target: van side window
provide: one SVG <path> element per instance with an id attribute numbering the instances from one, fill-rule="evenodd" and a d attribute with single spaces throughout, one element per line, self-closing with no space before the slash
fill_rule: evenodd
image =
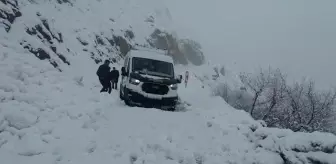
<path id="1" fill-rule="evenodd" d="M 125 59 L 124 63 L 124 67 L 128 66 L 127 65 L 128 59 L 128 55 Z"/>
<path id="2" fill-rule="evenodd" d="M 127 65 L 128 63 L 126 70 L 127 73 L 131 72 L 130 71 L 130 59 L 128 59 Z"/>

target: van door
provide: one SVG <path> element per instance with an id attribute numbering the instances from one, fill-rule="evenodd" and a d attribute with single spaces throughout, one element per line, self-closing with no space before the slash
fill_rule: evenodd
<path id="1" fill-rule="evenodd" d="M 125 60 L 124 66 L 127 74 L 127 76 L 122 76 L 122 80 L 120 88 L 123 88 L 127 86 L 127 83 L 129 79 L 130 70 L 129 72 L 130 68 L 130 59 L 128 56 Z"/>

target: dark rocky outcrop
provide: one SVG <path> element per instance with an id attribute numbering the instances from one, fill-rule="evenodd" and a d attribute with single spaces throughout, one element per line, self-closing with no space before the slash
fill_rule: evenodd
<path id="1" fill-rule="evenodd" d="M 94 44 L 94 50 L 89 53 L 91 57 L 97 64 L 102 62 L 102 59 L 108 59 L 112 62 L 117 62 L 121 59 L 131 50 L 133 46 L 131 45 L 130 40 L 134 38 L 135 36 L 133 32 L 129 30 L 128 30 L 123 34 L 126 36 L 121 36 L 113 35 L 110 37 L 103 34 L 98 35 L 98 34 L 95 35 Z M 89 43 L 83 39 L 79 38 L 77 38 L 82 45 L 87 46 Z"/>
<path id="2" fill-rule="evenodd" d="M 189 63 L 196 65 L 201 65 L 203 64 L 205 60 L 200 44 L 195 41 L 188 39 L 184 39 L 180 40 L 174 37 L 173 35 L 163 31 L 156 29 L 150 36 L 150 37 L 147 41 L 153 49 L 154 48 L 155 48 L 168 51 L 168 55 L 169 55 L 173 57 L 175 63 L 181 64 L 185 65 Z"/>
<path id="3" fill-rule="evenodd" d="M 47 22 L 47 20 L 41 20 L 42 23 L 40 24 L 35 25 L 34 27 L 28 28 L 27 27 L 26 32 L 30 35 L 36 35 L 42 40 L 46 40 L 48 43 L 53 44 L 53 41 L 54 39 L 60 43 L 62 43 L 63 42 L 62 35 L 60 32 L 56 33 L 51 31 Z"/>
<path id="4" fill-rule="evenodd" d="M 40 47 L 34 47 L 26 41 L 22 41 L 20 44 L 26 49 L 37 57 L 42 60 L 48 59 L 51 64 L 56 68 L 61 69 L 57 67 L 60 65 L 53 59 L 52 58 L 50 54 L 52 52 L 64 63 L 68 65 L 70 65 L 70 63 L 63 54 L 62 54 L 57 51 L 57 47 L 54 43 L 54 42 L 63 43 L 63 37 L 61 33 L 52 31 L 48 22 L 46 19 L 41 19 L 41 23 L 37 24 L 33 27 L 30 27 L 26 28 L 26 33 L 32 36 L 38 37 L 41 42 L 46 46 L 42 48 Z M 46 48 L 50 48 L 51 52 L 46 50 Z M 41 14 L 37 12 L 37 16 L 41 16 Z M 68 53 L 71 50 L 67 49 Z"/>
<path id="5" fill-rule="evenodd" d="M 185 57 L 186 57 L 188 61 L 195 65 L 199 65 L 197 66 L 204 64 L 205 58 L 203 53 L 201 50 L 201 46 L 198 42 L 188 39 L 184 39 L 179 41 L 180 44 L 179 45 L 180 50 Z"/>
<path id="6" fill-rule="evenodd" d="M 114 43 L 115 43 L 117 47 L 118 45 L 118 50 L 120 51 L 120 55 L 123 57 L 131 50 L 132 46 L 124 37 L 120 36 L 113 36 Z"/>
<path id="7" fill-rule="evenodd" d="M 60 71 L 62 70 L 57 66 L 59 66 L 56 61 L 54 61 L 50 56 L 48 52 L 47 54 L 47 51 L 41 48 L 35 48 L 30 44 L 26 42 L 28 41 L 23 41 L 19 43 L 21 44 L 19 45 L 21 45 L 26 49 L 33 54 L 38 58 L 41 60 L 49 60 L 50 64 L 56 68 Z"/>
<path id="8" fill-rule="evenodd" d="M 159 49 L 168 51 L 168 55 L 172 56 L 174 60 L 175 63 L 182 64 L 186 65 L 188 62 L 184 55 L 182 53 L 179 48 L 177 39 L 170 34 L 167 33 L 158 29 L 157 29 L 150 35 L 150 39 L 147 40 L 151 47 Z"/>
<path id="9" fill-rule="evenodd" d="M 56 3 L 63 4 L 70 4 L 72 7 L 73 3 L 69 0 L 55 0 L 58 2 Z"/>
<path id="10" fill-rule="evenodd" d="M 129 39 L 134 39 L 135 35 L 133 32 L 134 31 L 128 30 L 126 30 L 124 36 Z"/>
<path id="11" fill-rule="evenodd" d="M 85 40 L 79 37 L 76 38 L 83 46 L 87 46 L 89 43 Z"/>
<path id="12" fill-rule="evenodd" d="M 96 45 L 97 44 L 104 46 L 106 45 L 103 39 L 98 35 L 96 35 L 95 38 Z"/>
<path id="13" fill-rule="evenodd" d="M 22 16 L 22 14 L 19 9 L 18 2 L 17 0 L 0 0 L 0 5 L 4 5 L 4 8 L 6 8 L 9 10 L 0 9 L 0 24 L 3 24 L 6 31 L 7 31 L 8 33 L 11 28 L 11 26 L 14 22 L 16 18 Z"/>
<path id="14" fill-rule="evenodd" d="M 200 46 L 196 43 L 189 40 L 187 41 L 184 40 L 180 41 L 172 35 L 157 29 L 150 35 L 150 39 L 148 39 L 147 43 L 141 45 L 137 44 L 132 41 L 136 36 L 130 25 L 129 28 L 121 31 L 123 34 L 119 35 L 115 34 L 113 29 L 111 29 L 111 34 L 105 33 L 107 32 L 95 31 L 92 39 L 89 34 L 89 38 L 76 36 L 77 41 L 83 46 L 82 52 L 89 55 L 96 63 L 100 63 L 105 59 L 109 59 L 114 62 L 118 62 L 120 60 L 131 50 L 135 50 L 137 46 L 142 46 L 148 48 L 154 48 L 163 50 L 167 50 L 169 55 L 171 55 L 176 63 L 183 64 L 191 63 L 195 65 L 200 65 L 204 59 Z M 21 46 L 33 54 L 38 58 L 42 60 L 47 60 L 56 68 L 60 69 L 62 63 L 70 65 L 70 62 L 65 54 L 77 54 L 71 52 L 71 48 L 59 44 L 64 44 L 64 39 L 62 33 L 57 31 L 54 27 L 51 27 L 52 24 L 48 23 L 51 19 L 43 17 L 41 12 L 37 12 L 36 16 L 41 21 L 33 26 L 26 27 L 25 32 L 33 37 L 35 37 L 43 44 L 29 43 L 31 39 L 25 39 L 20 42 Z M 0 2 L 10 9 L 0 10 L 0 20 L 7 32 L 9 31 L 12 23 L 14 23 L 15 18 L 22 16 L 22 13 L 19 11 L 18 0 L 0 0 Z M 61 5 L 68 5 L 73 6 L 73 0 L 52 0 L 51 2 Z M 149 16 L 145 21 L 153 26 L 155 19 L 153 16 Z M 38 4 L 38 1 L 31 0 L 28 2 Z M 79 32 L 82 30 L 78 29 L 74 32 Z M 112 23 L 116 21 L 111 18 Z M 180 45 L 183 45 L 181 50 Z"/>

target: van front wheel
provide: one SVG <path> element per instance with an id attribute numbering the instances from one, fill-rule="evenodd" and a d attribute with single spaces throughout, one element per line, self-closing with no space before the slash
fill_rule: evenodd
<path id="1" fill-rule="evenodd" d="M 121 92 L 121 89 L 119 92 L 119 96 L 121 100 L 124 100 L 124 98 Z"/>
<path id="2" fill-rule="evenodd" d="M 123 90 L 124 90 L 123 94 L 124 92 L 123 99 L 124 101 L 127 106 L 131 106 L 132 107 L 133 106 L 130 99 L 129 100 L 128 91 L 125 87 Z"/>

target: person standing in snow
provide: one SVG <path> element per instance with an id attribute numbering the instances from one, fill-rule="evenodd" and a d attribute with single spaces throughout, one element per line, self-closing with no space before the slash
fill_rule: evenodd
<path id="1" fill-rule="evenodd" d="M 190 72 L 186 71 L 185 76 L 185 87 L 187 87 L 187 85 L 189 77 L 189 73 Z"/>
<path id="2" fill-rule="evenodd" d="M 101 92 L 108 92 L 110 95 L 111 91 L 111 86 L 109 76 L 110 71 L 110 67 L 109 66 L 110 62 L 109 60 L 105 60 L 104 64 L 100 65 L 96 73 L 99 79 L 99 80 L 103 87 L 100 91 Z"/>
<path id="3" fill-rule="evenodd" d="M 113 67 L 113 69 L 110 73 L 110 78 L 112 86 L 112 90 L 113 89 L 117 90 L 118 81 L 119 77 L 119 71 L 115 69 L 117 68 Z"/>

